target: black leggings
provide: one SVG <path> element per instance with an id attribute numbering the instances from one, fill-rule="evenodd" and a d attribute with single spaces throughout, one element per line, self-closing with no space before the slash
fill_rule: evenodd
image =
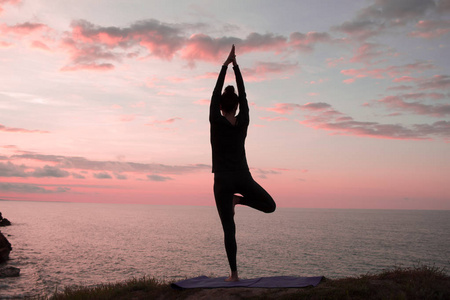
<path id="1" fill-rule="evenodd" d="M 235 171 L 233 172 L 223 172 L 215 173 L 214 178 L 214 193 L 216 204 L 221 221 L 224 233 L 224 237 L 225 247 L 231 271 L 237 271 L 236 259 L 237 247 L 235 235 L 236 231 L 234 219 L 233 197 L 235 193 L 240 193 L 243 197 L 239 203 L 267 213 L 275 212 L 276 204 L 270 195 L 257 183 L 253 179 L 249 171 Z"/>

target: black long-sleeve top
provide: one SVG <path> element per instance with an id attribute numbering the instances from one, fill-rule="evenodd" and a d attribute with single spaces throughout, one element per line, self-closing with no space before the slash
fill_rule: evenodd
<path id="1" fill-rule="evenodd" d="M 228 171 L 238 171 L 249 170 L 246 158 L 245 147 L 245 140 L 247 135 L 247 131 L 249 123 L 249 109 L 242 76 L 239 68 L 237 65 L 233 67 L 236 79 L 239 101 L 239 113 L 236 117 L 236 122 L 234 126 L 220 113 L 220 102 L 221 94 L 227 70 L 227 66 L 222 66 L 211 100 L 209 120 L 210 122 L 210 138 L 212 149 L 212 173 Z"/>

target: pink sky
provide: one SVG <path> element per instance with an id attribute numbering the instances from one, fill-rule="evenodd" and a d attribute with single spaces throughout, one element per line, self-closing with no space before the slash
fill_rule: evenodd
<path id="1" fill-rule="evenodd" d="M 450 209 L 450 188 L 447 179 L 450 173 L 450 0 L 298 1 L 212 1 L 98 1 L 0 0 L 0 200 L 23 200 L 198 205 L 214 205 L 209 137 L 208 105 L 218 72 L 231 46 L 235 44 L 250 104 L 251 121 L 247 143 L 247 154 L 252 174 L 272 195 L 280 207 L 419 209 Z M 234 83 L 233 72 L 229 69 L 226 85 Z"/>

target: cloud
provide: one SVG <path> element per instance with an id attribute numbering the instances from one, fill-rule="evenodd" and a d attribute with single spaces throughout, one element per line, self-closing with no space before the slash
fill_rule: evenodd
<path id="1" fill-rule="evenodd" d="M 92 170 L 105 172 L 107 171 L 120 173 L 125 172 L 148 173 L 148 172 L 162 174 L 182 174 L 209 169 L 211 168 L 211 166 L 202 164 L 184 165 L 169 165 L 154 163 L 140 163 L 120 161 L 95 161 L 87 159 L 83 157 L 64 156 L 56 155 L 48 155 L 31 152 L 22 152 L 22 154 L 16 154 L 10 157 L 13 159 L 28 159 L 45 162 L 50 162 L 57 163 L 57 167 L 65 169 Z"/>
<path id="2" fill-rule="evenodd" d="M 58 178 L 67 177 L 71 174 L 70 173 L 57 167 L 47 165 L 42 168 L 37 168 L 32 172 L 28 175 L 31 177 L 54 177 Z"/>
<path id="3" fill-rule="evenodd" d="M 409 128 L 399 124 L 382 124 L 377 122 L 359 121 L 354 120 L 353 118 L 335 110 L 331 106 L 327 109 L 312 111 L 313 115 L 307 115 L 305 119 L 298 123 L 316 129 L 329 131 L 335 134 L 387 139 L 418 140 L 427 140 L 432 138 L 432 136 L 441 136 L 447 139 L 450 138 L 450 122 L 443 121 L 439 121 L 432 124 L 415 124 L 409 127 Z"/>
<path id="4" fill-rule="evenodd" d="M 450 76 L 446 75 L 436 75 L 431 78 L 425 79 L 423 79 L 419 82 L 418 87 L 420 90 L 435 89 L 446 89 L 450 88 Z"/>
<path id="5" fill-rule="evenodd" d="M 241 71 L 245 74 L 245 80 L 249 82 L 257 82 L 265 80 L 268 74 L 280 74 L 288 72 L 292 72 L 299 69 L 298 63 L 290 63 L 284 62 L 280 63 L 272 62 L 257 62 L 253 68 L 245 68 Z"/>
<path id="6" fill-rule="evenodd" d="M 440 37 L 449 33 L 450 31 L 450 20 L 420 20 L 416 25 L 416 30 L 409 33 L 409 36 L 421 38 L 430 39 Z"/>
<path id="7" fill-rule="evenodd" d="M 112 179 L 112 176 L 106 172 L 101 172 L 99 173 L 94 173 L 93 176 L 98 179 Z"/>
<path id="8" fill-rule="evenodd" d="M 36 40 L 35 40 L 31 43 L 31 47 L 34 48 L 46 51 L 51 51 L 51 49 L 44 43 L 40 41 Z"/>
<path id="9" fill-rule="evenodd" d="M 210 105 L 210 100 L 208 99 L 201 99 L 193 102 L 194 104 L 203 105 Z"/>
<path id="10" fill-rule="evenodd" d="M 25 165 L 17 165 L 12 163 L 8 161 L 7 163 L 0 163 L 0 177 L 26 177 L 29 175 L 25 172 L 27 168 Z"/>
<path id="11" fill-rule="evenodd" d="M 30 130 L 21 128 L 7 127 L 1 124 L 0 125 L 0 131 L 8 132 L 21 133 L 49 133 L 48 131 L 36 130 Z"/>
<path id="12" fill-rule="evenodd" d="M 12 46 L 14 45 L 11 43 L 9 43 L 4 41 L 0 41 L 0 48 L 8 48 Z"/>
<path id="13" fill-rule="evenodd" d="M 6 192 L 23 193 L 36 193 L 41 194 L 58 193 L 62 193 L 66 192 L 70 190 L 70 188 L 64 187 L 58 187 L 55 189 L 49 189 L 41 187 L 40 185 L 24 183 L 14 183 L 0 182 L 0 191 Z"/>
<path id="14" fill-rule="evenodd" d="M 383 49 L 384 47 L 383 45 L 372 43 L 365 42 L 360 45 L 357 49 L 355 55 L 349 61 L 355 63 L 364 63 L 368 65 L 379 63 L 384 60 L 372 61 L 374 60 L 387 55 L 391 55 L 394 53 L 392 49 L 388 48 L 389 49 Z"/>
<path id="15" fill-rule="evenodd" d="M 152 126 L 159 125 L 164 124 L 162 125 L 171 124 L 178 120 L 182 120 L 182 118 L 176 117 L 172 118 L 171 118 L 164 120 L 155 120 L 145 124 L 146 125 Z"/>
<path id="16" fill-rule="evenodd" d="M 296 108 L 301 108 L 301 105 L 297 104 L 289 103 L 276 103 L 274 108 L 266 108 L 267 111 L 272 111 L 281 114 L 289 114 L 293 112 Z"/>
<path id="17" fill-rule="evenodd" d="M 261 169 L 257 168 L 259 169 L 252 169 L 252 173 L 256 173 L 259 178 L 266 179 L 267 177 L 267 175 L 276 175 L 281 174 L 281 172 L 277 170 L 273 169 Z"/>
<path id="18" fill-rule="evenodd" d="M 275 121 L 287 121 L 288 119 L 289 118 L 281 117 L 258 117 L 262 120 L 265 120 L 270 122 Z"/>
<path id="19" fill-rule="evenodd" d="M 39 178 L 44 177 L 54 177 L 58 178 L 67 177 L 71 174 L 70 173 L 57 167 L 46 165 L 43 167 L 38 167 L 31 171 L 26 171 L 34 168 L 23 165 L 17 165 L 12 163 L 9 161 L 6 163 L 0 163 L 0 177 L 35 177 Z"/>
<path id="20" fill-rule="evenodd" d="M 114 175 L 116 178 L 117 179 L 122 180 L 126 180 L 128 177 L 126 175 L 118 173 L 114 173 Z"/>
<path id="21" fill-rule="evenodd" d="M 445 117 L 446 115 L 450 115 L 450 104 L 441 104 L 431 105 L 425 104 L 418 102 L 406 102 L 401 98 L 408 98 L 408 95 L 400 95 L 396 96 L 388 96 L 376 101 L 379 103 L 386 105 L 388 108 L 415 113 L 421 115 L 429 115 L 435 117 Z"/>
<path id="22" fill-rule="evenodd" d="M 272 111 L 281 114 L 289 114 L 293 112 L 293 111 L 297 109 L 302 110 L 309 110 L 314 111 L 319 110 L 323 110 L 331 107 L 331 105 L 321 102 L 317 102 L 313 103 L 309 102 L 303 105 L 291 103 L 276 103 L 274 108 L 266 108 L 267 111 Z"/>
<path id="23" fill-rule="evenodd" d="M 145 48 L 151 55 L 162 59 L 169 60 L 173 57 L 176 52 L 181 49 L 185 42 L 185 38 L 182 34 L 182 30 L 175 25 L 163 23 L 153 19 L 135 22 L 129 27 L 120 28 L 112 26 L 108 27 L 99 26 L 84 20 L 78 20 L 71 23 L 72 31 L 68 33 L 66 38 L 62 41 L 61 45 L 70 55 L 70 63 L 61 69 L 64 71 L 72 71 L 85 69 L 90 70 L 110 70 L 114 68 L 111 62 L 120 62 L 123 58 L 136 56 L 136 48 Z"/>
<path id="24" fill-rule="evenodd" d="M 166 181 L 173 180 L 173 178 L 164 176 L 157 175 L 153 174 L 154 175 L 147 175 L 147 179 L 151 181 L 163 182 Z"/>
<path id="25" fill-rule="evenodd" d="M 342 75 L 353 77 L 346 81 L 346 83 L 352 83 L 357 80 L 355 79 L 368 77 L 378 79 L 383 79 L 387 77 L 391 78 L 394 77 L 403 77 L 415 72 L 421 72 L 435 68 L 433 64 L 426 62 L 418 62 L 399 66 L 391 66 L 384 68 L 377 68 L 369 69 L 371 68 L 350 69 L 346 69 L 341 71 Z"/>
<path id="26" fill-rule="evenodd" d="M 72 173 L 70 174 L 74 177 L 72 178 L 81 179 L 85 179 L 86 177 L 80 174 L 76 173 Z"/>
<path id="27" fill-rule="evenodd" d="M 0 16 L 1 14 L 4 10 L 3 6 L 6 4 L 14 5 L 18 5 L 21 1 L 22 0 L 0 0 Z"/>
<path id="28" fill-rule="evenodd" d="M 361 9 L 354 19 L 350 21 L 346 21 L 340 25 L 333 27 L 332 30 L 340 31 L 357 40 L 364 40 L 382 33 L 387 30 L 400 26 L 404 26 L 421 18 L 427 15 L 430 11 L 437 12 L 435 2 L 432 0 L 375 0 L 373 4 Z"/>
<path id="29" fill-rule="evenodd" d="M 45 24 L 40 23 L 36 23 L 26 22 L 25 23 L 21 23 L 16 25 L 10 26 L 3 24 L 0 25 L 0 31 L 4 34 L 14 34 L 22 36 L 27 35 L 28 35 L 37 31 L 48 28 Z"/>
<path id="30" fill-rule="evenodd" d="M 295 32 L 290 35 L 289 46 L 297 50 L 307 52 L 311 52 L 316 43 L 327 43 L 332 42 L 332 38 L 328 33 L 324 32 L 309 32 L 305 34 L 299 32 Z"/>

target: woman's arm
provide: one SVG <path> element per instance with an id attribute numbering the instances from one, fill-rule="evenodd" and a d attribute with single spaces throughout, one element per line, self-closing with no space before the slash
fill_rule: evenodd
<path id="1" fill-rule="evenodd" d="M 221 92 L 223 87 L 226 74 L 227 70 L 227 66 L 223 65 L 219 74 L 213 93 L 211 100 L 210 107 L 210 111 L 209 118 L 210 122 L 220 117 L 221 116 L 220 109 L 220 102 Z"/>
<path id="2" fill-rule="evenodd" d="M 235 49 L 234 45 L 233 45 L 229 55 L 222 67 L 217 80 L 213 93 L 211 100 L 210 109 L 210 113 L 209 120 L 211 121 L 221 116 L 220 109 L 220 100 L 221 94 L 223 87 L 227 70 L 228 65 L 233 62 L 233 65 L 235 65 Z"/>
<path id="3" fill-rule="evenodd" d="M 236 56 L 235 55 L 233 60 L 232 60 L 235 77 L 237 86 L 239 101 L 239 108 L 240 112 L 239 114 L 246 117 L 246 119 L 249 119 L 249 109 L 248 102 L 246 96 L 245 88 L 243 78 L 236 60 Z"/>

